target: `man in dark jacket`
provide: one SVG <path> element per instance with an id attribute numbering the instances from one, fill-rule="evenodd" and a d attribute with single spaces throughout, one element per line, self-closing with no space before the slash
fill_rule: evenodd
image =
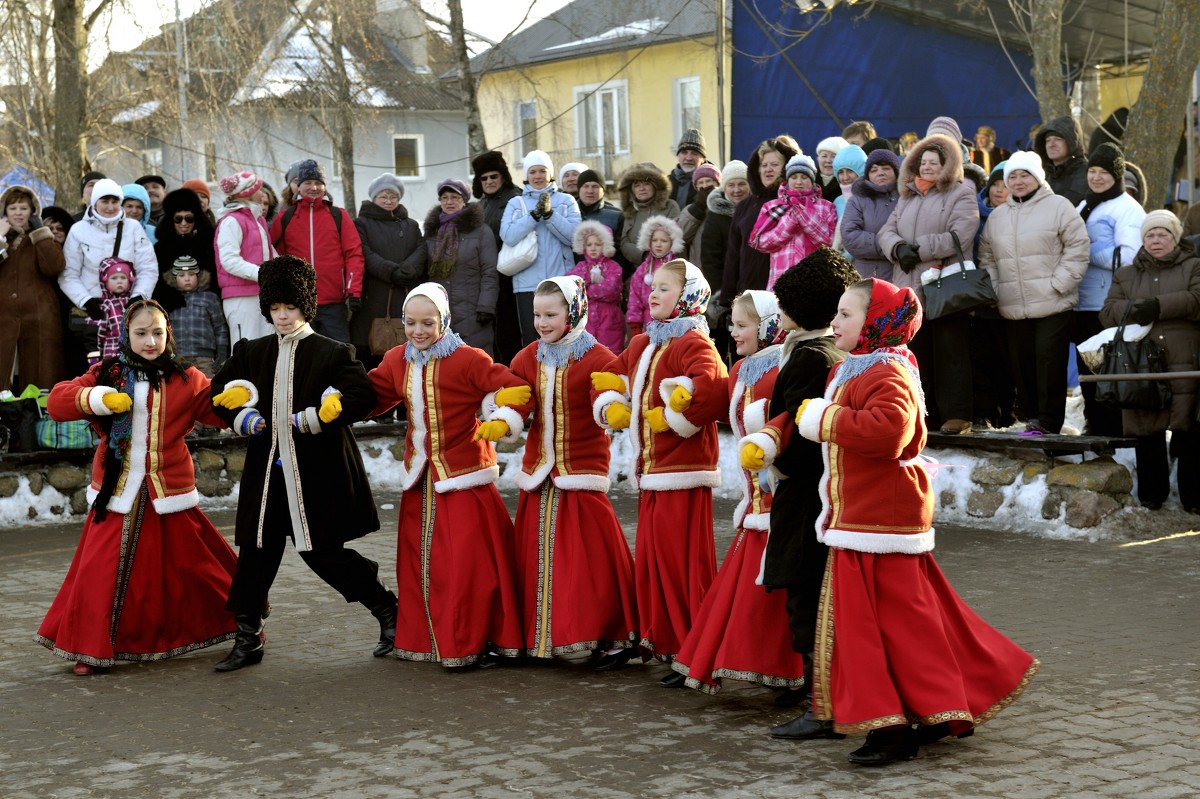
<path id="1" fill-rule="evenodd" d="M 1070 116 L 1060 116 L 1046 122 L 1037 133 L 1034 148 L 1042 160 L 1048 182 L 1054 193 L 1066 198 L 1075 206 L 1084 199 L 1087 192 L 1087 161 L 1082 149 L 1082 130 L 1079 122 Z"/>
<path id="2" fill-rule="evenodd" d="M 707 162 L 705 138 L 698 129 L 688 129 L 682 136 L 677 148 L 678 163 L 668 176 L 670 183 L 670 198 L 674 200 L 681 210 L 695 201 L 696 190 L 692 184 L 691 175 L 695 168 Z"/>

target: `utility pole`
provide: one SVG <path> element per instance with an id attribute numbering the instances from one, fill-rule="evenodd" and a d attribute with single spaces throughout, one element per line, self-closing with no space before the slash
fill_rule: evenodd
<path id="1" fill-rule="evenodd" d="M 179 120 L 178 145 L 179 179 L 180 183 L 187 180 L 186 157 L 186 132 L 188 128 L 187 95 L 187 89 L 190 81 L 186 42 L 186 28 L 181 13 L 179 0 L 175 0 L 176 29 L 175 30 L 176 54 L 178 66 L 178 104 Z"/>
<path id="2" fill-rule="evenodd" d="M 725 119 L 725 70 L 724 63 L 725 41 L 725 0 L 716 0 L 716 60 L 717 94 L 718 150 L 720 163 L 724 164 L 728 159 L 726 148 Z"/>

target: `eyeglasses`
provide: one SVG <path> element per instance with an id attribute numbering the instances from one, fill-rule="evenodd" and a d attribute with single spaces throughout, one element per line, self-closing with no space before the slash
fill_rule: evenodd
<path id="1" fill-rule="evenodd" d="M 500 173 L 492 173 L 490 174 L 486 174 L 481 176 L 481 181 L 493 181 L 502 179 Z"/>
<path id="2" fill-rule="evenodd" d="M 178 224 L 188 223 L 189 224 L 194 223 L 195 218 L 193 214 L 176 214 L 173 218 L 174 222 Z"/>

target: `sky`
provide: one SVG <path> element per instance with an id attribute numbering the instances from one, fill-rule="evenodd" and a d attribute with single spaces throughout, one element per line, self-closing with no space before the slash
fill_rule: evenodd
<path id="1" fill-rule="evenodd" d="M 514 29 L 525 16 L 526 10 L 532 7 L 526 26 L 566 5 L 571 0 L 461 0 L 466 30 L 489 39 L 500 39 Z M 163 23 L 175 21 L 175 0 L 137 0 L 128 4 L 130 8 L 137 7 L 134 14 L 124 7 L 117 10 L 109 32 L 107 47 L 102 43 L 93 46 L 89 60 L 96 66 L 103 62 L 108 50 L 122 51 L 131 49 L 144 39 L 156 35 Z M 213 0 L 178 0 L 180 13 L 185 18 Z M 446 0 L 416 0 L 432 13 L 448 15 Z M 472 44 L 469 40 L 472 52 L 480 52 L 487 48 L 483 43 Z"/>

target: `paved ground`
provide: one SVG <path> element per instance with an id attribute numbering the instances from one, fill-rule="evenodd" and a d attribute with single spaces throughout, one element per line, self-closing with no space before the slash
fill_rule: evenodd
<path id="1" fill-rule="evenodd" d="M 1200 795 L 1200 631 L 1197 619 L 1200 535 L 1123 548 L 1116 542 L 1067 542 L 959 529 L 939 530 L 939 562 L 963 595 L 982 615 L 1043 659 L 1043 669 L 1023 699 L 969 739 L 926 748 L 917 760 L 874 771 L 853 768 L 844 760 L 855 740 L 790 743 L 771 740 L 764 731 L 792 714 L 772 708 L 770 691 L 730 681 L 718 697 L 656 687 L 663 666 L 638 666 L 599 676 L 577 661 L 461 673 L 369 655 L 378 629 L 362 606 L 347 606 L 288 553 L 274 592 L 267 658 L 262 665 L 224 676 L 211 671 L 225 646 L 153 665 L 124 665 L 103 676 L 80 678 L 30 639 L 68 566 L 78 532 L 76 526 L 15 529 L 0 534 L 0 644 L 0 798 L 199 797 L 701 797 L 1006 797 L 1194 797 Z M 394 556 L 395 511 L 384 511 L 385 530 L 364 540 L 361 551 L 390 565 Z M 232 514 L 223 511 L 213 518 L 228 534 Z M 618 509 L 632 534 L 631 502 Z M 719 553 L 729 544 L 726 531 L 718 536 Z M 729 503 L 719 503 L 718 513 L 729 519 Z"/>

